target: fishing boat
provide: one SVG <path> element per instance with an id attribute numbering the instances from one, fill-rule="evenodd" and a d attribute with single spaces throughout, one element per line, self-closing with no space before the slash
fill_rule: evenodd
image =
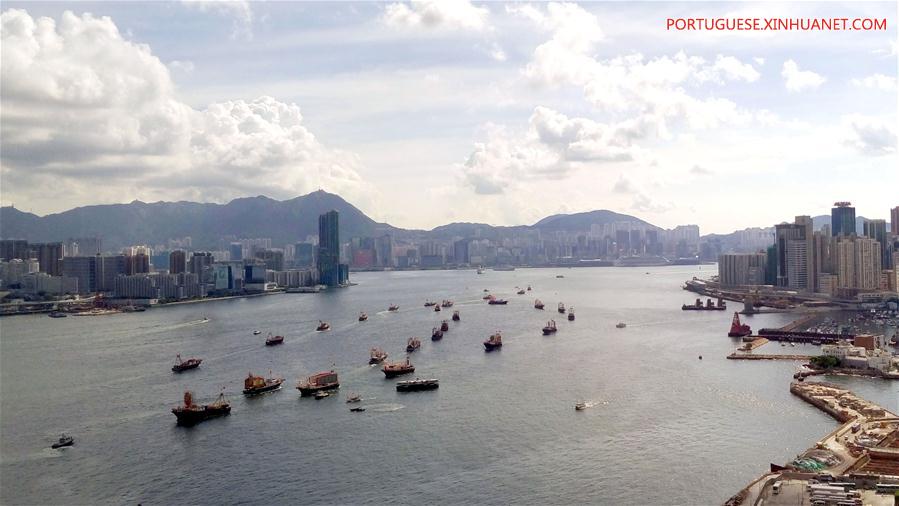
<path id="1" fill-rule="evenodd" d="M 424 303 L 424 307 L 431 307 L 436 305 L 438 303 L 428 300 Z"/>
<path id="2" fill-rule="evenodd" d="M 259 330 L 254 330 L 253 333 L 253 335 L 260 335 L 261 333 L 261 331 Z"/>
<path id="3" fill-rule="evenodd" d="M 395 304 L 391 304 L 388 308 L 388 311 L 395 312 L 399 310 L 399 305 Z"/>
<path id="4" fill-rule="evenodd" d="M 564 304 L 561 301 L 558 305 L 558 311 L 560 314 L 564 314 L 566 313 L 566 309 Z"/>
<path id="5" fill-rule="evenodd" d="M 530 285 L 527 286 L 527 291 L 531 291 L 532 290 Z"/>
<path id="6" fill-rule="evenodd" d="M 538 299 L 536 299 L 534 303 L 534 308 L 539 310 L 543 310 L 545 306 L 543 302 Z"/>
<path id="7" fill-rule="evenodd" d="M 186 370 L 197 368 L 201 363 L 203 359 L 194 358 L 190 358 L 186 361 L 182 359 L 179 353 L 176 357 L 177 362 L 172 366 L 171 371 L 178 373 L 182 372 Z"/>
<path id="8" fill-rule="evenodd" d="M 454 321 L 460 321 L 460 314 L 458 310 L 457 310 L 453 312 L 452 319 Z"/>
<path id="9" fill-rule="evenodd" d="M 243 394 L 248 396 L 260 394 L 280 389 L 284 379 L 282 378 L 266 378 L 259 376 L 255 376 L 250 372 L 244 383 L 244 387 Z"/>
<path id="10" fill-rule="evenodd" d="M 427 390 L 431 390 L 439 388 L 439 380 L 435 379 L 417 379 L 396 382 L 396 390 L 399 392 L 406 392 Z"/>
<path id="11" fill-rule="evenodd" d="M 449 330 L 449 325 L 447 320 L 443 320 L 441 324 L 440 329 L 443 332 L 445 332 Z"/>
<path id="12" fill-rule="evenodd" d="M 443 331 L 436 327 L 435 326 L 432 330 L 432 334 L 431 339 L 433 341 L 438 341 L 442 339 L 443 337 Z"/>
<path id="13" fill-rule="evenodd" d="M 615 327 L 621 329 L 626 327 L 626 324 L 623 322 L 618 322 Z"/>
<path id="14" fill-rule="evenodd" d="M 331 394 L 329 392 L 323 391 L 317 391 L 319 392 L 315 392 L 314 397 L 316 400 L 320 400 L 329 397 Z"/>
<path id="15" fill-rule="evenodd" d="M 454 304 L 455 303 L 451 300 L 443 300 L 441 304 L 442 307 L 445 308 L 449 308 L 453 306 Z"/>
<path id="16" fill-rule="evenodd" d="M 499 331 L 490 336 L 488 340 L 483 343 L 486 353 L 502 347 L 502 337 Z"/>
<path id="17" fill-rule="evenodd" d="M 518 295 L 524 295 L 526 293 L 524 289 L 519 289 L 517 292 Z"/>
<path id="18" fill-rule="evenodd" d="M 441 310 L 441 306 L 439 305 L 435 305 L 434 307 L 434 311 L 436 312 L 440 312 Z"/>
<path id="19" fill-rule="evenodd" d="M 409 374 L 415 371 L 415 367 L 411 363 L 408 357 L 404 360 L 406 361 L 385 364 L 382 370 L 386 378 L 392 378 L 400 375 Z"/>
<path id="20" fill-rule="evenodd" d="M 370 351 L 370 359 L 369 364 L 377 364 L 383 362 L 388 357 L 388 353 L 379 348 L 372 348 Z"/>
<path id="21" fill-rule="evenodd" d="M 53 311 L 48 314 L 48 317 L 55 318 L 64 318 L 68 316 L 66 313 L 59 311 Z"/>
<path id="22" fill-rule="evenodd" d="M 574 309 L 573 307 L 568 310 L 568 315 L 567 317 L 568 321 L 573 321 L 575 320 L 575 316 Z"/>
<path id="23" fill-rule="evenodd" d="M 504 299 L 492 299 L 488 300 L 488 305 L 504 305 L 508 304 L 508 301 Z"/>
<path id="24" fill-rule="evenodd" d="M 368 316 L 365 312 L 361 312 L 358 318 L 358 321 L 362 322 L 368 320 Z"/>
<path id="25" fill-rule="evenodd" d="M 285 338 L 281 335 L 273 336 L 270 332 L 267 337 L 265 342 L 266 346 L 270 346 L 283 344 Z"/>
<path id="26" fill-rule="evenodd" d="M 543 335 L 548 335 L 553 334 L 558 331 L 557 330 L 556 323 L 553 319 L 547 322 L 547 324 L 542 328 Z"/>
<path id="27" fill-rule="evenodd" d="M 346 403 L 357 403 L 362 401 L 362 398 L 360 394 L 356 393 L 351 393 L 349 394 L 348 394 L 346 399 Z"/>
<path id="28" fill-rule="evenodd" d="M 408 339 L 406 349 L 407 353 L 411 353 L 421 348 L 421 341 L 417 338 L 412 337 Z"/>
<path id="29" fill-rule="evenodd" d="M 575 410 L 578 411 L 584 410 L 588 407 L 586 402 L 582 401 L 578 401 L 575 405 Z"/>
<path id="30" fill-rule="evenodd" d="M 330 330 L 331 327 L 329 323 L 319 320 L 319 324 L 316 329 L 316 331 L 320 331 L 318 332 Z"/>
<path id="31" fill-rule="evenodd" d="M 481 298 L 484 300 L 490 300 L 495 299 L 495 296 L 491 294 L 488 293 L 488 294 Z"/>
<path id="32" fill-rule="evenodd" d="M 336 389 L 340 386 L 337 373 L 333 370 L 321 372 L 308 377 L 305 381 L 299 381 L 296 387 L 300 392 L 303 397 L 311 396 L 319 392 Z"/>
<path id="33" fill-rule="evenodd" d="M 559 279 L 564 278 L 564 275 L 560 275 L 562 274 L 554 276 Z"/>
<path id="34" fill-rule="evenodd" d="M 185 391 L 183 399 L 183 405 L 175 407 L 171 410 L 177 419 L 177 425 L 184 426 L 191 426 L 211 418 L 229 415 L 231 410 L 231 404 L 224 398 L 224 393 L 220 393 L 216 401 L 210 404 L 202 405 L 195 404 L 193 401 L 193 396 L 191 392 Z"/>
<path id="35" fill-rule="evenodd" d="M 365 408 L 361 407 L 354 407 L 349 409 L 352 412 L 364 412 L 365 410 Z"/>
<path id="36" fill-rule="evenodd" d="M 57 449 L 74 445 L 74 438 L 64 433 L 60 435 L 57 441 L 51 445 L 51 449 Z"/>

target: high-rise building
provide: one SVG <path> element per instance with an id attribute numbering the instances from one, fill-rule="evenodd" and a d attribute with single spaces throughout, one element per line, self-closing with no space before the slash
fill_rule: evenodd
<path id="1" fill-rule="evenodd" d="M 177 274 L 181 273 L 186 272 L 186 252 L 182 250 L 177 250 L 171 252 L 169 256 L 169 274 Z"/>
<path id="2" fill-rule="evenodd" d="M 8 239 L 4 240 L 0 240 L 0 259 L 7 260 L 7 261 L 15 259 L 27 259 L 29 256 L 29 246 L 27 240 Z"/>
<path id="3" fill-rule="evenodd" d="M 462 239 L 454 242 L 454 260 L 456 264 L 470 264 L 470 247 L 469 249 L 470 241 L 467 239 Z"/>
<path id="4" fill-rule="evenodd" d="M 214 262 L 214 256 L 212 252 L 194 252 L 188 264 L 188 271 L 193 274 L 196 275 L 199 283 L 206 283 L 211 282 L 212 278 L 211 269 Z"/>
<path id="5" fill-rule="evenodd" d="M 266 269 L 277 271 L 284 271 L 284 252 L 280 250 L 263 249 L 255 251 L 255 258 L 263 261 Z"/>
<path id="6" fill-rule="evenodd" d="M 891 236 L 899 236 L 899 205 L 890 210 Z"/>
<path id="7" fill-rule="evenodd" d="M 391 235 L 387 234 L 375 239 L 375 247 L 378 267 L 390 268 L 394 267 L 393 248 L 393 239 Z"/>
<path id="8" fill-rule="evenodd" d="M 294 254 L 294 265 L 298 268 L 311 268 L 314 264 L 314 256 L 315 246 L 310 242 L 295 243 Z"/>
<path id="9" fill-rule="evenodd" d="M 232 242 L 229 247 L 230 259 L 232 261 L 239 261 L 243 259 L 243 247 L 242 243 L 238 242 Z"/>
<path id="10" fill-rule="evenodd" d="M 767 266 L 767 253 L 738 253 L 736 254 L 723 254 L 718 257 L 719 282 L 723 286 L 761 285 L 765 283 Z"/>
<path id="11" fill-rule="evenodd" d="M 836 202 L 831 212 L 831 232 L 834 237 L 845 235 L 853 235 L 857 233 L 855 220 L 856 216 L 854 207 L 852 207 L 850 202 Z"/>
<path id="12" fill-rule="evenodd" d="M 79 294 L 84 294 L 96 292 L 101 281 L 102 273 L 102 266 L 99 260 L 100 256 L 67 256 L 62 259 L 62 268 L 64 277 L 77 278 L 77 289 Z"/>
<path id="13" fill-rule="evenodd" d="M 46 273 L 52 276 L 60 276 L 62 272 L 61 260 L 63 257 L 63 246 L 61 242 L 52 243 L 32 244 L 31 248 L 33 252 L 33 257 L 38 259 L 40 271 Z"/>
<path id="14" fill-rule="evenodd" d="M 868 237 L 849 236 L 840 238 L 836 245 L 836 263 L 839 288 L 854 290 L 877 290 L 880 285 L 881 271 L 880 246 L 878 242 Z"/>
<path id="15" fill-rule="evenodd" d="M 799 290 L 814 291 L 815 287 L 813 228 L 812 221 L 809 216 L 797 216 L 793 224 L 779 224 L 775 226 L 775 234 L 778 260 L 777 269 L 777 285 Z"/>
<path id="16" fill-rule="evenodd" d="M 888 249 L 889 241 L 887 236 L 886 223 L 884 219 L 870 219 L 863 222 L 863 229 L 864 236 L 873 239 L 879 243 L 881 251 L 881 260 L 883 269 L 888 269 L 890 265 L 890 259 L 888 255 Z"/>
<path id="17" fill-rule="evenodd" d="M 317 264 L 320 283 L 329 286 L 338 286 L 340 283 L 340 269 L 339 271 L 340 257 L 339 226 L 339 213 L 335 210 L 331 210 L 319 216 L 319 243 L 317 259 Z"/>

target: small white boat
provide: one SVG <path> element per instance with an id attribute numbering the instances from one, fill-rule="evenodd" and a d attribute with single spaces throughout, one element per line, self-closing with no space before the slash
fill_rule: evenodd
<path id="1" fill-rule="evenodd" d="M 261 333 L 261 331 L 259 330 L 254 330 L 253 333 L 253 335 L 260 335 Z"/>

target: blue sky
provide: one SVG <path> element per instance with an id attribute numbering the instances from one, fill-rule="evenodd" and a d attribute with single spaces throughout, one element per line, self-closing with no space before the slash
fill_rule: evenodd
<path id="1" fill-rule="evenodd" d="M 261 194 L 285 199 L 320 188 L 339 193 L 375 219 L 404 227 L 429 228 L 451 221 L 481 221 L 496 224 L 531 223 L 548 214 L 606 208 L 634 215 L 664 227 L 695 222 L 705 233 L 768 225 L 802 214 L 825 214 L 834 200 L 851 200 L 865 217 L 887 217 L 889 207 L 898 205 L 896 3 L 879 3 L 482 3 L 425 1 L 409 3 L 193 2 L 3 3 L 2 203 L 41 214 L 93 203 L 168 200 L 226 201 L 234 197 Z M 737 17 L 886 17 L 889 30 L 868 32 L 710 33 L 665 31 L 667 17 Z"/>

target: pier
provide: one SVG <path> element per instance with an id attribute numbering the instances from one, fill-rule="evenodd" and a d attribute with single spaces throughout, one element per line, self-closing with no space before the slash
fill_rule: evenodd
<path id="1" fill-rule="evenodd" d="M 734 352 L 726 357 L 727 359 L 738 360 L 781 360 L 804 361 L 810 360 L 813 357 L 809 355 L 798 355 L 776 354 L 763 354 L 741 353 Z"/>

